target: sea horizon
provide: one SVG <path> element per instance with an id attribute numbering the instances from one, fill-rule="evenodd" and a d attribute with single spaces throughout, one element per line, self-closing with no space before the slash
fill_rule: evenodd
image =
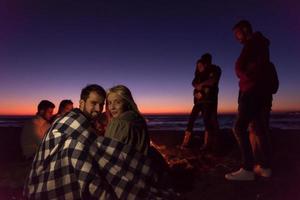
<path id="1" fill-rule="evenodd" d="M 150 131 L 161 130 L 170 131 L 168 130 L 180 131 L 184 131 L 188 122 L 189 114 L 184 114 L 143 114 L 147 122 L 148 128 Z M 270 127 L 273 128 L 287 129 L 300 130 L 300 112 L 296 111 L 290 112 L 272 112 L 270 119 Z M 0 127 L 22 127 L 26 121 L 30 120 L 34 115 L 0 115 Z M 236 113 L 219 113 L 218 116 L 219 124 L 221 129 L 232 128 L 236 117 Z M 195 123 L 194 130 L 197 131 L 203 131 L 204 129 L 203 120 L 200 114 Z"/>
<path id="2" fill-rule="evenodd" d="M 143 116 L 156 115 L 179 115 L 177 116 L 184 115 L 188 115 L 191 113 L 189 112 L 177 112 L 179 113 L 173 112 L 175 113 L 169 112 L 171 113 L 165 112 L 147 112 L 145 113 L 141 112 Z M 300 114 L 300 110 L 272 110 L 271 113 L 271 115 L 276 114 Z M 0 114 L 0 117 L 31 117 L 35 115 L 36 114 Z M 218 115 L 228 115 L 237 114 L 237 111 L 226 111 L 222 112 L 218 112 Z"/>

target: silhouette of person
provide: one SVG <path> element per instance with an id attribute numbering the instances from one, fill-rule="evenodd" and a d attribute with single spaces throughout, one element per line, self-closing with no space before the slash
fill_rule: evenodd
<path id="1" fill-rule="evenodd" d="M 70 112 L 73 108 L 73 102 L 71 100 L 67 99 L 66 99 L 64 100 L 63 100 L 60 102 L 58 111 L 53 117 L 53 121 L 62 116 L 66 113 Z"/>
<path id="2" fill-rule="evenodd" d="M 22 131 L 21 138 L 21 143 L 22 153 L 26 160 L 27 159 L 32 159 L 35 154 L 45 134 L 49 128 L 55 106 L 53 103 L 47 100 L 42 100 L 38 105 L 37 112 L 35 116 L 29 121 L 25 123 Z"/>
<path id="3" fill-rule="evenodd" d="M 119 141 L 128 144 L 133 145 L 139 151 L 147 155 L 150 144 L 150 140 L 146 123 L 145 119 L 141 115 L 135 102 L 129 89 L 125 86 L 121 85 L 117 85 L 109 89 L 107 93 L 107 106 L 110 117 L 105 133 L 105 136 Z"/>
<path id="4" fill-rule="evenodd" d="M 269 130 L 269 120 L 272 103 L 272 93 L 274 93 L 272 83 L 268 80 L 273 76 L 270 70 L 271 63 L 269 57 L 269 40 L 259 32 L 253 32 L 251 24 L 247 20 L 242 20 L 233 27 L 233 31 L 236 38 L 243 46 L 243 48 L 235 64 L 235 71 L 239 81 L 238 114 L 233 130 L 241 151 L 242 159 L 242 164 L 239 170 L 225 175 L 225 178 L 229 180 L 255 180 L 255 174 L 266 177 L 271 177 L 270 160 L 270 155 L 268 134 Z"/>
<path id="5" fill-rule="evenodd" d="M 196 65 L 195 76 L 192 82 L 194 89 L 194 105 L 190 115 L 185 134 L 184 140 L 181 147 L 187 147 L 190 143 L 194 125 L 196 119 L 201 111 L 205 129 L 204 143 L 201 149 L 204 150 L 213 151 L 214 148 L 216 148 L 216 136 L 219 130 L 219 126 L 217 118 L 218 94 L 219 89 L 218 86 L 221 74 L 221 70 L 219 66 L 212 64 L 212 56 L 208 53 L 206 53 L 198 60 Z"/>

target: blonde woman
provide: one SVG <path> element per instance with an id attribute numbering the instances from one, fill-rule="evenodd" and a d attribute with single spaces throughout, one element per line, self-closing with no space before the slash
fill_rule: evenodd
<path id="1" fill-rule="evenodd" d="M 140 113 L 136 104 L 129 89 L 125 86 L 121 85 L 117 85 L 109 89 L 107 93 L 107 109 L 109 117 L 107 127 L 105 132 L 105 136 L 121 142 L 127 144 L 132 145 L 137 150 L 147 156 L 149 150 L 150 142 L 147 127 L 145 120 Z"/>

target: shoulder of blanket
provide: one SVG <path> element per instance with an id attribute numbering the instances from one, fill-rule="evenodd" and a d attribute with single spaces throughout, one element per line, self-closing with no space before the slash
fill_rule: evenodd
<path id="1" fill-rule="evenodd" d="M 70 126 L 75 129 L 80 127 L 87 128 L 89 127 L 89 121 L 85 115 L 78 109 L 75 109 L 73 110 L 63 117 L 61 118 L 57 121 L 54 123 L 57 125 L 66 124 L 64 125 Z"/>
<path id="2" fill-rule="evenodd" d="M 138 113 L 134 111 L 130 110 L 131 111 L 127 111 L 122 114 L 119 118 L 115 119 L 116 122 L 130 125 L 135 125 L 144 124 L 146 123 L 144 118 Z"/>

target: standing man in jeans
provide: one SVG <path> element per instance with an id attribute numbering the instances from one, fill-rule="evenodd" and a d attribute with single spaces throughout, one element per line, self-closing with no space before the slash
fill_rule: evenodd
<path id="1" fill-rule="evenodd" d="M 274 87 L 278 87 L 278 81 L 277 85 L 271 82 L 273 74 L 269 67 L 274 64 L 271 64 L 269 58 L 269 40 L 263 36 L 260 32 L 252 32 L 252 26 L 248 21 L 242 20 L 233 27 L 233 31 L 236 38 L 243 46 L 241 53 L 236 62 L 235 69 L 236 74 L 239 79 L 238 115 L 233 130 L 241 151 L 242 159 L 242 166 L 238 171 L 226 174 L 225 177 L 228 180 L 255 180 L 255 174 L 264 177 L 271 177 L 268 133 L 269 131 L 269 119 L 272 103 L 272 93 L 274 93 Z"/>
<path id="2" fill-rule="evenodd" d="M 216 135 L 219 130 L 219 126 L 217 118 L 218 93 L 219 89 L 218 86 L 221 73 L 220 67 L 212 64 L 212 57 L 210 53 L 206 53 L 198 60 L 196 65 L 195 76 L 192 82 L 194 89 L 194 105 L 191 113 L 189 119 L 183 142 L 181 147 L 187 147 L 191 140 L 194 124 L 197 118 L 199 113 L 201 112 L 205 128 L 204 143 L 200 150 L 204 150 L 213 151 L 216 147 Z"/>

